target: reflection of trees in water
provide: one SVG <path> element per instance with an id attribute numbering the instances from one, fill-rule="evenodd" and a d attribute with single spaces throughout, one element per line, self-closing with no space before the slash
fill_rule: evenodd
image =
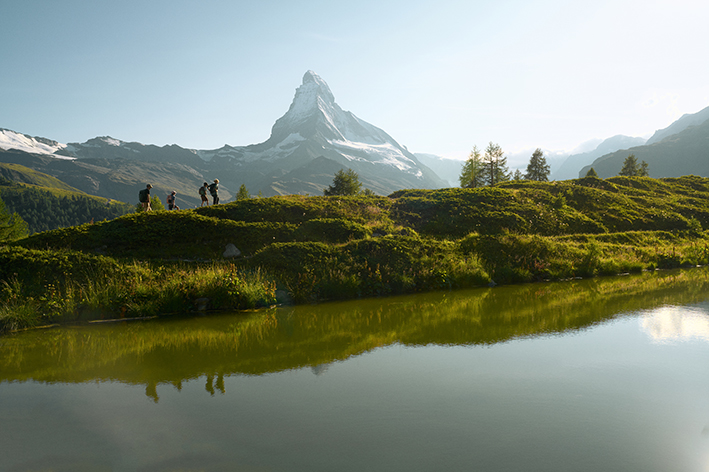
<path id="1" fill-rule="evenodd" d="M 323 375 L 329 368 L 330 364 L 329 363 L 327 364 L 322 364 L 316 365 L 311 367 L 311 371 L 317 376 Z"/>
<path id="2" fill-rule="evenodd" d="M 624 313 L 672 304 L 695 303 L 705 299 L 709 282 L 709 270 L 696 269 L 678 272 L 649 273 L 637 276 L 605 278 L 559 283 L 544 283 L 325 304 L 281 308 L 245 314 L 217 315 L 195 319 L 157 320 L 150 322 L 66 328 L 31 332 L 0 338 L 0 381 L 34 380 L 48 382 L 118 381 L 145 386 L 147 396 L 158 402 L 157 385 L 171 385 L 180 391 L 183 381 L 205 378 L 205 390 L 211 395 L 226 393 L 224 376 L 235 374 L 253 375 L 309 367 L 315 375 L 323 374 L 331 363 L 389 344 L 422 345 L 430 344 L 451 345 L 491 344 L 523 336 L 580 329 Z"/>
<path id="3" fill-rule="evenodd" d="M 221 394 L 225 394 L 224 377 L 222 373 L 217 374 L 216 382 L 214 382 L 214 374 L 207 374 L 206 379 L 205 390 L 210 393 L 211 396 L 214 396 L 215 392 L 215 387 Z"/>

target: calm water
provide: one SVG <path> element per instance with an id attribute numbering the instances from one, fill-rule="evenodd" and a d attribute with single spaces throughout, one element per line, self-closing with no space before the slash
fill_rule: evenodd
<path id="1" fill-rule="evenodd" d="M 466 291 L 278 309 L 252 313 L 63 328 L 21 333 L 0 340 L 0 471 L 696 471 L 709 472 L 709 271 L 697 269 L 681 272 Z"/>

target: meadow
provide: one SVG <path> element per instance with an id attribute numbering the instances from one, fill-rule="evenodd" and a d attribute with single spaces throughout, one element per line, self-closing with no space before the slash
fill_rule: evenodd
<path id="1" fill-rule="evenodd" d="M 593 277 L 708 264 L 709 179 L 693 176 L 656 179 L 644 177 L 587 178 L 557 182 L 507 182 L 499 186 L 473 189 L 401 190 L 387 197 L 375 196 L 341 197 L 292 196 L 246 199 L 226 204 L 188 210 L 133 213 L 110 220 L 38 233 L 0 248 L 0 330 L 7 331 L 54 323 L 153 316 L 216 310 L 242 310 L 284 303 L 305 303 L 506 284 Z M 240 249 L 239 257 L 224 257 L 228 243 Z"/>

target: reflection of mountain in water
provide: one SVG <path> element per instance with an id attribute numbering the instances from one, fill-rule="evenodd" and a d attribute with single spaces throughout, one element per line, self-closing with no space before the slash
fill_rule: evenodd
<path id="1" fill-rule="evenodd" d="M 668 306 L 654 310 L 642 318 L 641 323 L 642 329 L 653 339 L 660 342 L 688 340 L 691 339 L 701 339 L 709 341 L 709 307 L 682 307 Z"/>
<path id="2" fill-rule="evenodd" d="M 73 327 L 31 332 L 0 338 L 0 382 L 13 381 L 67 382 L 114 381 L 146 386 L 146 394 L 157 402 L 159 385 L 172 385 L 179 390 L 185 381 L 205 377 L 205 390 L 211 394 L 224 393 L 224 375 L 254 375 L 310 367 L 315 374 L 321 374 L 330 363 L 395 343 L 406 345 L 488 345 L 517 338 L 582 329 L 625 313 L 672 305 L 695 304 L 706 300 L 709 286 L 709 270 L 695 269 L 681 272 L 649 273 L 635 276 L 471 290 L 276 309 L 251 314 L 215 315 L 206 318 L 159 320 L 149 322 Z"/>

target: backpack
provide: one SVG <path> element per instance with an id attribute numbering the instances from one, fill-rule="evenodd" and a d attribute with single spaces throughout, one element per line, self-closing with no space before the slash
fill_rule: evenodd
<path id="1" fill-rule="evenodd" d="M 198 191 L 200 196 L 206 196 L 206 189 L 203 185 L 202 187 L 200 187 Z"/>
<path id="2" fill-rule="evenodd" d="M 166 201 L 168 205 L 173 204 L 174 204 L 174 197 L 173 195 L 169 195 L 166 197 Z"/>
<path id="3" fill-rule="evenodd" d="M 139 191 L 139 200 L 141 203 L 149 201 L 148 194 L 149 196 L 149 191 L 147 188 Z"/>
<path id="4" fill-rule="evenodd" d="M 217 185 L 215 183 L 211 183 L 213 184 L 210 184 L 208 188 L 209 188 L 210 194 L 215 194 L 216 192 Z"/>

